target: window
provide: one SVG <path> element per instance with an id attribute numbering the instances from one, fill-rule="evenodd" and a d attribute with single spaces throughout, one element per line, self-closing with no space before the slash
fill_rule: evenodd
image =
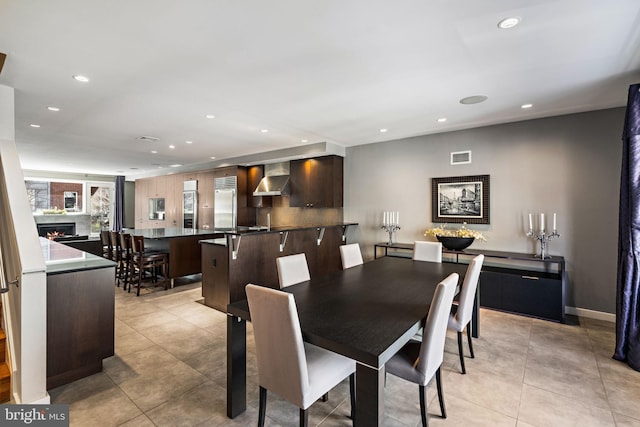
<path id="1" fill-rule="evenodd" d="M 35 180 L 26 180 L 25 183 L 32 212 L 35 214 L 60 214 L 68 212 L 83 212 L 84 208 L 83 203 L 84 183 L 80 182 L 74 182 Z"/>

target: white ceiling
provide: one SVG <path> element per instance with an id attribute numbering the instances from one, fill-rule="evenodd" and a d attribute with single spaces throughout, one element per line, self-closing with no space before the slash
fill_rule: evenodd
<path id="1" fill-rule="evenodd" d="M 628 85 L 640 81 L 640 0 L 405 0 L 401 1 L 365 0 L 110 0 L 0 0 L 0 51 L 7 54 L 0 84 L 15 88 L 16 142 L 24 169 L 135 176 L 166 173 L 171 164 L 190 166 L 256 153 L 321 142 L 348 146 L 507 122 L 625 105 Z M 498 29 L 497 22 L 508 16 L 521 16 L 521 24 L 509 30 Z M 459 104 L 461 97 L 487 95 L 488 101 L 474 105 Z M 90 83 L 79 83 L 71 78 L 78 73 L 90 77 Z M 160 138 L 157 142 L 139 141 L 143 134 Z M 533 107 L 524 111 L 520 105 L 532 102 Z M 47 111 L 48 106 L 60 107 L 60 112 Z"/>

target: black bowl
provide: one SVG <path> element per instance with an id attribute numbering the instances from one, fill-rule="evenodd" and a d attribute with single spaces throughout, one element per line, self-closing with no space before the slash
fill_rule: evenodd
<path id="1" fill-rule="evenodd" d="M 446 249 L 451 250 L 461 251 L 467 248 L 473 243 L 474 239 L 473 237 L 466 238 L 464 237 L 453 237 L 437 236 L 437 238 L 442 244 Z"/>

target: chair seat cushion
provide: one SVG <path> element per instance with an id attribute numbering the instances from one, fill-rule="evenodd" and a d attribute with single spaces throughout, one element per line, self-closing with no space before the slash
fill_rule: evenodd
<path id="1" fill-rule="evenodd" d="M 419 356 L 421 343 L 413 340 L 408 342 L 405 346 L 388 361 L 385 366 L 387 372 L 394 375 L 414 383 L 421 385 L 427 385 L 428 380 L 432 377 L 426 378 L 424 374 L 420 372 L 415 368 Z"/>
<path id="2" fill-rule="evenodd" d="M 300 407 L 306 409 L 328 391 L 355 372 L 356 365 L 354 361 L 338 354 L 313 345 L 305 342 L 304 345 L 306 356 L 309 381 L 309 390 L 304 397 Z"/>

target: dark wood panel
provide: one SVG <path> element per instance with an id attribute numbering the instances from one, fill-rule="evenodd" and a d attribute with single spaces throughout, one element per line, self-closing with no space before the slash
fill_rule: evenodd
<path id="1" fill-rule="evenodd" d="M 114 267 L 47 276 L 47 389 L 54 388 L 102 370 L 102 359 L 114 355 Z"/>
<path id="2" fill-rule="evenodd" d="M 228 253 L 225 247 L 220 245 L 202 244 L 202 294 L 205 301 L 205 305 L 215 308 L 224 312 L 229 301 L 229 264 Z"/>
<path id="3" fill-rule="evenodd" d="M 326 156 L 316 158 L 300 160 L 294 160 L 290 162 L 290 183 L 291 187 L 290 206 L 298 207 L 334 208 L 343 206 L 343 158 L 339 156 Z"/>
<path id="4" fill-rule="evenodd" d="M 246 299 L 245 287 L 248 283 L 252 283 L 277 289 L 279 285 L 276 263 L 276 258 L 299 253 L 305 253 L 311 277 L 316 277 L 340 270 L 342 266 L 339 251 L 339 247 L 342 243 L 342 226 L 326 227 L 321 243 L 318 246 L 319 230 L 314 228 L 289 231 L 283 251 L 280 251 L 280 244 L 284 239 L 284 234 L 278 233 L 260 233 L 246 234 L 241 237 L 237 257 L 233 259 L 231 247 L 204 244 L 204 246 L 215 246 L 219 249 L 204 248 L 205 254 L 202 259 L 203 287 L 214 287 L 218 289 L 203 289 L 203 294 L 211 296 L 208 302 L 205 296 L 205 304 L 226 312 L 226 307 L 219 307 L 223 300 L 227 300 L 229 303 Z M 209 267 L 212 257 L 223 258 L 218 254 L 221 249 L 227 252 L 228 270 L 225 282 L 221 276 L 226 271 L 219 267 L 215 272 Z M 226 299 L 220 293 L 226 293 Z"/>

